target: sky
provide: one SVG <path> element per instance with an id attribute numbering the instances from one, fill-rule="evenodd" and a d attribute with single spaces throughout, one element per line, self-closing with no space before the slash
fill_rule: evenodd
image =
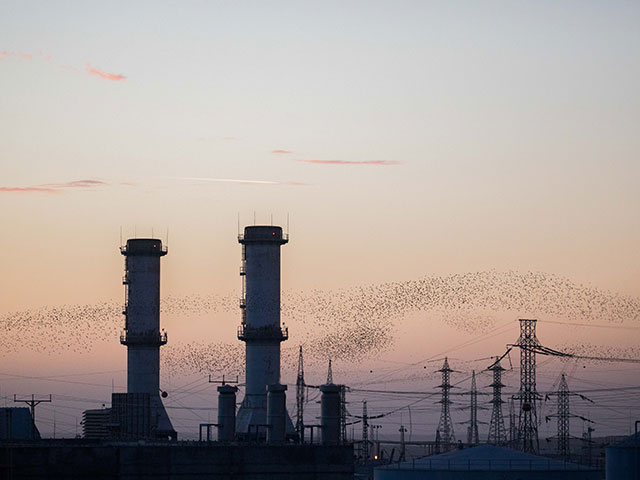
<path id="1" fill-rule="evenodd" d="M 163 259 L 162 296 L 238 295 L 240 250 L 236 240 L 239 226 L 273 222 L 288 227 L 291 240 L 283 249 L 283 290 L 299 292 L 332 291 L 476 272 L 541 272 L 636 302 L 640 296 L 640 198 L 639 179 L 640 125 L 640 5 L 636 2 L 545 1 L 429 2 L 233 2 L 229 1 L 45 2 L 4 0 L 0 5 L 0 158 L 0 315 L 40 311 L 47 308 L 123 301 L 121 238 L 155 235 L 165 239 L 171 253 Z M 46 356 L 6 356 L 2 367 L 11 373 L 66 374 L 81 362 L 93 366 L 118 357 L 107 370 L 123 371 L 124 350 L 116 345 L 83 358 L 64 347 L 49 363 Z M 237 312 L 208 324 L 207 314 L 185 323 L 171 317 L 184 341 L 203 338 L 233 342 Z M 409 350 L 419 358 L 424 344 L 406 332 L 383 351 L 394 361 L 408 361 Z M 587 329 L 583 338 L 608 348 L 637 344 L 637 330 L 611 330 L 607 339 Z M 460 331 L 443 328 L 433 333 L 443 345 L 456 345 Z M 531 312 L 506 309 L 481 313 L 501 319 Z M 556 344 L 570 343 L 572 332 L 557 326 L 553 339 Z M 590 318 L 606 325 L 612 318 Z"/>

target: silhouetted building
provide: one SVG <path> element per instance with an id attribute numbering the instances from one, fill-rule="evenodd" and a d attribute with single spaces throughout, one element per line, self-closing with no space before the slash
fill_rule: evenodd
<path id="1" fill-rule="evenodd" d="M 8 407 L 4 408 L 0 408 L 0 440 L 23 440 L 40 439 L 40 434 L 36 425 L 34 425 L 29 408 L 23 407 Z"/>
<path id="2" fill-rule="evenodd" d="M 613 444 L 606 448 L 606 480 L 637 480 L 640 476 L 640 434 L 636 431 L 633 435 Z"/>
<path id="3" fill-rule="evenodd" d="M 374 473 L 374 480 L 399 480 L 410 479 L 433 480 L 476 480 L 499 479 L 538 480 L 601 480 L 601 472 L 582 465 L 569 463 L 493 445 L 482 445 L 453 451 L 438 455 L 416 459 L 412 461 L 375 468 Z"/>
<path id="4" fill-rule="evenodd" d="M 111 423 L 111 409 L 105 408 L 97 409 L 87 410 L 83 412 L 83 418 L 82 422 L 83 428 L 83 438 L 90 439 L 105 439 L 109 438 L 110 434 L 109 428 Z"/>

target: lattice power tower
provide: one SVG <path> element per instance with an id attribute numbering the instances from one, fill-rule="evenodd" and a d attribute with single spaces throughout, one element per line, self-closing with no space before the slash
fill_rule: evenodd
<path id="1" fill-rule="evenodd" d="M 506 443 L 506 431 L 503 417 L 502 406 L 504 402 L 502 399 L 502 388 L 505 386 L 502 382 L 502 372 L 506 370 L 501 366 L 499 359 L 487 369 L 493 373 L 493 382 L 489 385 L 493 391 L 493 397 L 490 402 L 492 405 L 492 410 L 487 443 L 494 445 L 502 445 Z"/>
<path id="2" fill-rule="evenodd" d="M 570 459 L 571 454 L 570 447 L 570 418 L 574 417 L 579 419 L 586 423 L 594 423 L 589 419 L 579 415 L 572 414 L 570 410 L 570 396 L 577 396 L 583 400 L 593 403 L 593 401 L 581 394 L 578 394 L 570 391 L 565 375 L 566 374 L 562 374 L 560 383 L 556 392 L 546 395 L 548 397 L 553 395 L 557 397 L 557 413 L 547 417 L 547 421 L 554 416 L 557 420 L 557 434 L 555 437 L 557 441 L 557 452 L 560 457 L 566 461 Z M 593 430 L 589 425 L 587 431 L 589 437 Z M 591 439 L 587 438 L 587 444 L 590 448 Z"/>
<path id="3" fill-rule="evenodd" d="M 477 417 L 478 406 L 477 399 L 477 388 L 475 372 L 474 370 L 472 373 L 472 378 L 470 394 L 470 425 L 468 428 L 468 435 L 467 442 L 472 445 L 476 445 L 479 444 L 478 422 Z"/>
<path id="4" fill-rule="evenodd" d="M 299 348 L 299 352 L 298 367 L 296 383 L 296 423 L 295 427 L 299 442 L 304 444 L 304 412 L 305 390 L 304 370 L 302 344 Z"/>
<path id="5" fill-rule="evenodd" d="M 518 448 L 525 452 L 537 454 L 539 450 L 538 425 L 536 406 L 536 402 L 539 398 L 536 388 L 536 359 L 535 348 L 540 345 L 536 335 L 536 319 L 520 319 L 520 335 L 517 345 L 520 349 L 520 371 L 521 377 L 520 390 L 517 397 L 520 402 Z"/>
<path id="6" fill-rule="evenodd" d="M 450 448 L 451 444 L 455 442 L 455 437 L 453 429 L 453 425 L 450 414 L 450 407 L 451 403 L 450 398 L 450 392 L 451 388 L 450 379 L 450 373 L 454 371 L 449 367 L 448 358 L 445 357 L 443 367 L 437 371 L 442 373 L 442 384 L 437 388 L 441 388 L 442 392 L 442 397 L 439 403 L 441 403 L 441 415 L 438 426 L 438 431 L 440 434 L 440 440 L 444 447 L 445 451 Z"/>
<path id="7" fill-rule="evenodd" d="M 563 459 L 568 459 L 570 454 L 569 440 L 570 436 L 569 421 L 570 414 L 569 397 L 569 388 L 564 374 L 562 374 L 561 380 L 557 394 L 557 404 L 558 402 L 557 419 L 558 453 Z"/>

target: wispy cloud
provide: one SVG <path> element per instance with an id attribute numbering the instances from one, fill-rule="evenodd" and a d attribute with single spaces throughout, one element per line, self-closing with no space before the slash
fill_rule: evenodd
<path id="1" fill-rule="evenodd" d="M 76 180 L 68 182 L 56 184 L 46 184 L 40 185 L 41 187 L 64 188 L 84 188 L 100 186 L 106 186 L 110 184 L 99 180 Z"/>
<path id="2" fill-rule="evenodd" d="M 0 192 L 7 193 L 34 193 L 55 194 L 60 191 L 53 188 L 43 187 L 0 187 Z"/>
<path id="3" fill-rule="evenodd" d="M 79 72 L 82 70 L 67 64 L 61 64 L 58 62 L 52 61 L 52 57 L 44 54 L 40 52 L 36 54 L 21 52 L 15 52 L 3 50 L 4 51 L 0 51 L 0 60 L 8 59 L 12 57 L 30 61 L 38 59 L 48 61 L 60 68 Z M 111 81 L 121 81 L 126 79 L 125 75 L 104 72 L 88 64 L 85 70 L 87 73 Z"/>
<path id="4" fill-rule="evenodd" d="M 286 150 L 278 149 L 276 149 L 271 151 L 272 154 L 280 155 L 291 154 L 294 152 Z"/>
<path id="5" fill-rule="evenodd" d="M 402 163 L 398 161 L 382 160 L 355 161 L 339 160 L 298 160 L 301 162 L 313 164 L 334 165 L 358 165 L 381 166 L 385 166 L 398 165 Z"/>
<path id="6" fill-rule="evenodd" d="M 87 73 L 98 76 L 101 78 L 112 81 L 121 81 L 126 79 L 126 77 L 122 75 L 118 74 L 109 73 L 103 72 L 89 65 L 86 68 Z"/>
<path id="7" fill-rule="evenodd" d="M 256 180 L 244 179 L 213 178 L 205 177 L 169 177 L 176 180 L 200 181 L 205 182 L 211 182 L 234 183 L 245 184 L 268 185 L 279 185 L 302 186 L 308 186 L 312 184 L 300 182 L 288 181 Z"/>
<path id="8" fill-rule="evenodd" d="M 68 182 L 53 184 L 43 184 L 34 186 L 20 187 L 0 187 L 0 192 L 9 193 L 46 193 L 51 194 L 58 193 L 69 188 L 84 188 L 108 186 L 108 183 L 98 180 L 77 180 Z"/>

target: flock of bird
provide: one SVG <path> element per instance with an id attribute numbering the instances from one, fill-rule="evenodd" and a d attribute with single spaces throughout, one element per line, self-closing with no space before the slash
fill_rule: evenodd
<path id="1" fill-rule="evenodd" d="M 485 271 L 325 291 L 284 291 L 282 295 L 282 320 L 289 328 L 290 342 L 283 344 L 282 368 L 295 368 L 298 344 L 304 346 L 306 359 L 323 361 L 329 358 L 350 362 L 379 356 L 380 352 L 391 350 L 400 324 L 407 315 L 417 313 L 425 322 L 437 319 L 456 329 L 470 333 L 482 333 L 495 325 L 494 315 L 509 313 L 515 318 L 524 315 L 539 319 L 552 318 L 571 321 L 624 323 L 638 321 L 640 313 L 640 299 L 578 284 L 556 275 L 534 272 L 525 273 Z M 0 357 L 11 352 L 89 352 L 99 343 L 117 342 L 118 335 L 123 326 L 122 302 L 111 301 L 92 305 L 67 305 L 0 314 Z M 244 346 L 238 341 L 226 343 L 214 338 L 209 341 L 182 341 L 173 335 L 168 345 L 162 349 L 163 367 L 174 373 L 199 373 L 224 370 L 242 375 Z M 235 332 L 240 316 L 236 294 L 165 296 L 160 307 L 163 315 L 180 318 L 195 316 L 203 318 L 224 317 L 223 325 Z M 610 347 L 609 355 L 615 355 L 615 348 Z"/>

